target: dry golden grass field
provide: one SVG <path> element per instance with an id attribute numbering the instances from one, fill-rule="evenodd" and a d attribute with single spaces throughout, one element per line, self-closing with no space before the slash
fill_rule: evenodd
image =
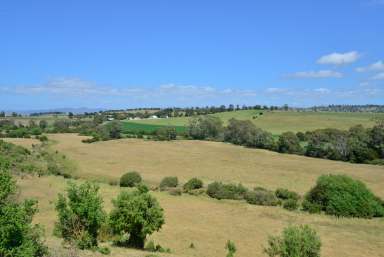
<path id="1" fill-rule="evenodd" d="M 51 147 L 58 150 L 74 162 L 78 168 L 76 172 L 81 179 L 110 180 L 116 180 L 127 170 L 138 170 L 146 182 L 156 186 L 164 176 L 175 175 L 183 182 L 194 176 L 202 178 L 206 183 L 215 180 L 230 182 L 240 182 L 248 186 L 262 186 L 272 189 L 279 187 L 286 187 L 303 194 L 312 186 L 319 175 L 329 173 L 341 173 L 348 174 L 365 182 L 379 196 L 384 197 L 384 168 L 379 166 L 351 164 L 292 155 L 284 155 L 268 151 L 252 149 L 216 142 L 192 141 L 158 142 L 129 139 L 117 140 L 87 144 L 81 143 L 82 137 L 71 134 L 50 135 L 50 139 L 57 141 Z M 338 218 L 322 215 L 313 215 L 298 211 L 290 212 L 278 207 L 253 206 L 241 201 L 217 200 L 202 196 L 172 196 L 165 192 L 152 192 L 165 210 L 166 223 L 160 231 L 151 236 L 155 242 L 172 249 L 172 254 L 159 254 L 159 256 L 178 256 L 221 257 L 226 255 L 224 247 L 227 240 L 233 240 L 238 248 L 237 257 L 252 257 L 265 256 L 262 250 L 267 241 L 268 236 L 280 233 L 283 228 L 290 224 L 309 224 L 317 230 L 322 240 L 322 256 L 331 257 L 352 257 L 373 256 L 384 257 L 384 219 L 354 219 Z M 54 249 L 60 249 L 61 240 L 52 236 L 53 225 L 56 219 L 54 204 L 58 192 L 64 192 L 66 181 L 62 177 L 27 177 L 18 180 L 21 197 L 33 197 L 39 200 L 39 212 L 34 221 L 45 225 L 48 245 Z M 111 199 L 116 197 L 121 188 L 102 183 L 101 190 L 107 212 L 111 207 Z M 151 253 L 115 247 L 111 247 L 112 252 L 110 256 L 123 257 L 143 257 Z M 80 256 L 102 256 L 95 253 L 82 251 Z M 188 248 L 191 243 L 195 244 L 195 249 Z"/>
<path id="2" fill-rule="evenodd" d="M 35 144 L 35 145 L 40 144 L 40 142 L 39 140 L 30 138 L 31 139 L 25 138 L 2 138 L 2 140 L 18 145 L 22 146 L 28 149 L 32 149 L 32 145 Z"/>
<path id="3" fill-rule="evenodd" d="M 146 182 L 152 185 L 158 185 L 164 176 L 178 176 L 180 181 L 184 182 L 193 177 L 198 177 L 207 182 L 215 181 L 232 182 L 240 182 L 249 187 L 258 186 L 274 189 L 278 187 L 284 187 L 304 194 L 315 182 L 318 176 L 322 174 L 335 173 L 347 174 L 364 181 L 380 196 L 384 198 L 384 166 L 355 164 L 279 153 L 263 150 L 247 148 L 219 142 L 181 140 L 165 142 L 157 141 L 146 141 L 138 139 L 127 139 L 115 140 L 85 144 L 80 141 L 85 138 L 74 134 L 53 134 L 48 137 L 56 142 L 52 147 L 64 154 L 77 163 L 78 168 L 77 175 L 82 178 L 107 181 L 112 180 L 117 181 L 121 175 L 130 170 L 138 171 Z"/>
<path id="4" fill-rule="evenodd" d="M 322 215 L 312 215 L 301 212 L 290 212 L 278 207 L 266 207 L 249 205 L 243 202 L 227 201 L 220 201 L 208 198 L 185 195 L 179 196 L 171 196 L 164 192 L 154 192 L 154 196 L 158 199 L 165 212 L 166 223 L 160 231 L 152 235 L 152 239 L 164 246 L 172 249 L 172 254 L 164 254 L 160 256 L 179 256 L 220 257 L 225 256 L 224 245 L 228 239 L 233 240 L 238 248 L 237 256 L 244 257 L 251 257 L 264 256 L 262 249 L 267 241 L 268 235 L 278 234 L 286 226 L 290 224 L 308 224 L 312 226 L 318 231 L 323 243 L 322 256 L 333 257 L 343 257 L 384 256 L 384 219 L 367 220 L 361 219 L 339 219 Z M 56 214 L 54 210 L 54 202 L 59 192 L 63 192 L 66 183 L 63 178 L 55 177 L 30 177 L 19 180 L 19 184 L 22 197 L 33 197 L 39 200 L 39 207 L 40 211 L 37 215 L 35 221 L 45 226 L 48 245 L 53 249 L 60 249 L 60 240 L 52 235 L 53 225 L 56 220 Z M 101 188 L 101 193 L 104 199 L 106 210 L 109 211 L 111 207 L 111 199 L 116 197 L 120 188 L 103 184 Z M 126 249 L 115 247 L 111 247 L 112 252 L 110 256 L 119 257 L 145 257 L 149 252 Z M 102 256 L 95 253 L 81 251 L 81 256 Z M 188 248 L 191 243 L 195 244 L 195 249 Z"/>

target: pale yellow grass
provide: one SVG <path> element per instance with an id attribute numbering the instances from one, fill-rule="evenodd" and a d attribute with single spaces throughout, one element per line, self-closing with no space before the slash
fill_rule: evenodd
<path id="1" fill-rule="evenodd" d="M 172 254 L 164 254 L 160 256 L 177 256 L 220 257 L 225 256 L 224 245 L 228 239 L 233 240 L 238 248 L 237 257 L 252 257 L 265 256 L 262 251 L 269 235 L 279 234 L 285 226 L 292 224 L 309 224 L 317 230 L 322 240 L 322 256 L 333 257 L 357 257 L 370 256 L 384 257 L 384 219 L 367 220 L 361 219 L 339 219 L 321 215 L 312 215 L 300 212 L 290 212 L 278 207 L 270 207 L 252 206 L 242 202 L 226 201 L 220 201 L 204 197 L 197 197 L 185 195 L 179 197 L 171 196 L 166 193 L 155 192 L 153 194 L 159 201 L 165 212 L 166 223 L 161 230 L 151 237 L 163 246 L 172 248 Z M 55 177 L 28 177 L 18 181 L 21 191 L 21 197 L 33 197 L 39 200 L 39 207 L 40 211 L 37 215 L 35 221 L 44 225 L 48 236 L 47 243 L 52 249 L 59 249 L 61 240 L 52 236 L 53 225 L 56 219 L 54 208 L 54 202 L 58 193 L 64 190 L 66 182 L 63 178 Z M 108 212 L 111 208 L 111 200 L 120 192 L 120 188 L 102 184 L 101 191 Z M 144 257 L 148 252 L 112 247 L 112 252 L 110 256 L 119 257 Z M 82 251 L 80 256 L 101 256 L 100 254 Z M 190 250 L 189 246 L 193 242 L 196 248 Z"/>
<path id="2" fill-rule="evenodd" d="M 219 142 L 195 141 L 183 141 L 163 142 L 128 139 L 116 140 L 86 144 L 81 142 L 82 137 L 72 134 L 56 134 L 49 137 L 57 142 L 52 146 L 73 160 L 78 164 L 77 176 L 89 179 L 97 179 L 118 180 L 123 173 L 132 170 L 137 170 L 148 184 L 157 185 L 164 176 L 178 176 L 180 181 L 184 182 L 193 177 L 200 177 L 206 182 L 216 181 L 233 182 L 240 182 L 249 187 L 260 186 L 272 189 L 283 187 L 296 191 L 302 194 L 307 192 L 321 174 L 346 174 L 363 181 L 379 196 L 384 197 L 384 170 L 383 166 L 355 164 L 277 153 L 265 150 L 251 149 Z"/>
<path id="3" fill-rule="evenodd" d="M 35 145 L 40 144 L 40 141 L 36 139 L 28 138 L 1 138 L 1 140 L 25 147 L 25 148 L 32 149 L 32 145 L 34 144 Z"/>

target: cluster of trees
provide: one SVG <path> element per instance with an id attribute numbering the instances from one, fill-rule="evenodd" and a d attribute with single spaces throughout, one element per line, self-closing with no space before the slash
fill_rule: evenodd
<path id="1" fill-rule="evenodd" d="M 55 206 L 58 213 L 58 221 L 55 228 L 56 234 L 62 237 L 66 241 L 74 243 L 79 249 L 87 249 L 98 250 L 103 253 L 107 253 L 110 251 L 97 245 L 101 231 L 108 234 L 103 236 L 110 238 L 116 245 L 143 249 L 145 242 L 147 236 L 160 229 L 164 223 L 164 216 L 163 211 L 158 202 L 149 192 L 147 187 L 140 183 L 135 190 L 130 192 L 122 191 L 113 202 L 114 207 L 108 216 L 103 207 L 103 201 L 99 193 L 99 186 L 86 182 L 79 185 L 70 183 L 67 189 L 66 195 L 60 194 Z"/>
<path id="2" fill-rule="evenodd" d="M 299 109 L 299 110 L 312 111 L 333 112 L 371 112 L 380 113 L 384 112 L 384 105 L 374 105 L 369 104 L 365 105 L 337 105 L 319 106 L 315 106 L 303 109 Z"/>
<path id="3" fill-rule="evenodd" d="M 304 133 L 298 133 L 294 141 L 290 146 L 296 145 L 298 153 L 302 153 L 308 156 L 336 160 L 348 161 L 356 163 L 368 163 L 379 164 L 383 162 L 384 154 L 384 122 L 378 121 L 376 125 L 371 128 L 365 128 L 360 125 L 352 127 L 348 130 L 330 129 L 321 129 Z M 301 146 L 303 141 L 305 143 L 304 147 L 298 147 L 298 143 Z M 290 152 L 289 148 L 286 152 Z"/>
<path id="4" fill-rule="evenodd" d="M 245 105 L 238 105 L 231 104 L 227 105 L 214 106 L 196 107 L 189 107 L 183 108 L 179 107 L 157 108 L 142 108 L 132 109 L 108 110 L 90 113 L 78 114 L 73 114 L 69 113 L 68 116 L 72 118 L 92 118 L 96 116 L 103 116 L 105 121 L 109 118 L 112 118 L 116 120 L 123 120 L 129 118 L 138 118 L 142 119 L 149 118 L 154 115 L 160 118 L 177 117 L 190 117 L 198 115 L 204 115 L 217 113 L 224 112 L 236 111 L 241 110 L 281 110 L 285 111 L 293 109 L 287 106 L 289 105 L 278 106 L 256 105 L 249 106 Z"/>
<path id="5" fill-rule="evenodd" d="M 360 125 L 354 126 L 348 130 L 330 129 L 320 129 L 313 131 L 295 133 L 291 132 L 282 133 L 276 140 L 272 134 L 257 127 L 250 120 L 242 120 L 230 119 L 226 128 L 218 117 L 210 116 L 198 116 L 190 120 L 187 131 L 188 136 L 193 139 L 206 140 L 215 140 L 229 142 L 234 144 L 277 151 L 283 153 L 300 154 L 308 156 L 336 160 L 348 161 L 356 163 L 382 163 L 384 156 L 384 122 L 379 120 L 372 128 L 365 128 Z"/>

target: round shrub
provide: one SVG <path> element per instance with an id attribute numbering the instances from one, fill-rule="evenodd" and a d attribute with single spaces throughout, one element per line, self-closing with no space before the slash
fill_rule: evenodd
<path id="1" fill-rule="evenodd" d="M 384 216 L 384 208 L 379 198 L 372 193 L 361 181 L 356 180 L 344 175 L 323 175 L 318 178 L 317 183 L 306 195 L 303 205 L 304 210 L 307 210 L 311 212 L 315 212 L 319 210 L 331 215 L 349 217 L 359 217 L 363 218 L 382 217 Z"/>
<path id="2" fill-rule="evenodd" d="M 290 211 L 296 210 L 300 207 L 299 206 L 298 200 L 292 199 L 288 199 L 284 201 L 283 202 L 283 208 L 287 209 L 288 210 L 292 210 Z"/>
<path id="3" fill-rule="evenodd" d="M 161 182 L 160 185 L 160 189 L 163 190 L 166 188 L 170 188 L 177 187 L 178 185 L 178 178 L 176 177 L 164 177 Z"/>
<path id="4" fill-rule="evenodd" d="M 203 181 L 197 178 L 193 178 L 188 181 L 188 182 L 184 184 L 183 188 L 185 191 L 189 191 L 202 188 L 203 186 Z"/>
<path id="5" fill-rule="evenodd" d="M 274 206 L 278 205 L 278 200 L 274 194 L 273 192 L 265 190 L 254 190 L 252 191 L 248 191 L 245 195 L 245 200 L 250 204 L 259 205 L 270 206 Z"/>
<path id="6" fill-rule="evenodd" d="M 133 187 L 140 183 L 141 183 L 142 179 L 139 173 L 134 171 L 126 173 L 120 178 L 120 186 L 123 187 Z"/>
<path id="7" fill-rule="evenodd" d="M 214 182 L 210 184 L 209 184 L 207 189 L 207 193 L 210 197 L 218 199 L 229 199 L 238 200 L 243 199 L 245 194 L 246 194 L 247 190 L 245 187 L 240 184 L 236 185 L 237 184 L 224 184 L 220 182 Z"/>
<path id="8" fill-rule="evenodd" d="M 306 225 L 304 226 L 292 226 L 285 228 L 281 236 L 277 236 L 269 237 L 268 242 L 268 247 L 263 250 L 270 257 L 310 257 L 320 257 L 321 241 L 315 230 Z"/>
<path id="9" fill-rule="evenodd" d="M 143 185 L 139 185 L 137 189 L 130 192 L 122 191 L 113 202 L 114 208 L 110 214 L 109 224 L 112 230 L 112 234 L 117 237 L 117 243 L 123 246 L 127 246 L 142 249 L 144 246 L 147 236 L 160 229 L 164 223 L 164 217 L 163 210 L 156 199 L 148 192 L 148 188 Z M 125 236 L 129 234 L 128 238 Z"/>
<path id="10" fill-rule="evenodd" d="M 289 191 L 288 189 L 280 188 L 278 188 L 275 192 L 276 197 L 283 200 L 293 199 L 294 200 L 298 200 L 300 197 L 297 193 L 293 191 Z"/>

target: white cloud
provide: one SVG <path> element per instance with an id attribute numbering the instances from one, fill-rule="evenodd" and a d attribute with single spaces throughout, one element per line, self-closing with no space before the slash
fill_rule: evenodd
<path id="1" fill-rule="evenodd" d="M 327 94 L 331 93 L 331 90 L 330 90 L 326 88 L 317 88 L 312 91 L 319 93 L 320 94 Z"/>
<path id="2" fill-rule="evenodd" d="M 376 71 L 384 71 L 384 62 L 382 61 L 378 61 L 368 66 L 364 67 L 360 67 L 356 68 L 356 71 L 359 72 Z"/>
<path id="3" fill-rule="evenodd" d="M 328 70 L 322 70 L 318 71 L 302 71 L 289 74 L 285 77 L 292 78 L 300 79 L 311 78 L 339 78 L 343 77 L 343 74 L 339 72 Z"/>
<path id="4" fill-rule="evenodd" d="M 384 80 L 384 72 L 380 72 L 382 73 L 379 73 L 375 75 L 372 77 L 370 78 L 373 80 Z"/>
<path id="5" fill-rule="evenodd" d="M 360 55 L 357 51 L 350 51 L 352 52 L 340 53 L 333 53 L 320 57 L 317 61 L 317 63 L 322 64 L 342 65 L 353 63 L 359 59 Z"/>
<path id="6" fill-rule="evenodd" d="M 225 89 L 220 89 L 209 86 L 189 85 L 166 84 L 151 88 L 135 87 L 115 87 L 99 85 L 93 82 L 76 78 L 58 78 L 39 85 L 4 86 L 0 88 L 0 92 L 12 94 L 35 95 L 42 95 L 40 94 L 76 97 L 86 98 L 93 97 L 130 97 L 135 99 L 168 98 L 172 98 L 182 100 L 190 100 L 204 98 L 213 98 L 222 96 L 245 97 L 252 97 L 257 95 L 256 91 L 252 90 L 234 89 L 229 88 Z"/>

